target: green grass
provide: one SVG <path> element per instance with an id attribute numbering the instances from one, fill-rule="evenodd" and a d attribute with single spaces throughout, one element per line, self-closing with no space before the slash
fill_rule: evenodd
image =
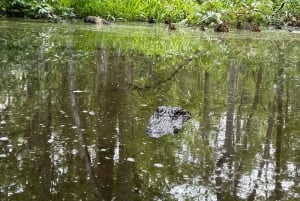
<path id="1" fill-rule="evenodd" d="M 101 0 L 103 1 L 95 0 L 86 1 L 84 0 L 73 0 L 71 5 L 80 16 L 93 15 L 97 15 L 105 18 L 118 20 L 135 21 L 147 21 L 148 17 L 152 16 L 156 21 L 161 22 L 168 14 L 173 21 L 177 21 L 181 20 L 185 18 L 185 14 L 189 13 L 193 7 L 198 4 L 191 0 L 133 0 Z"/>
<path id="2" fill-rule="evenodd" d="M 179 22 L 184 19 L 188 19 L 189 24 L 196 25 L 194 24 L 210 25 L 221 20 L 234 24 L 237 20 L 244 21 L 251 19 L 261 24 L 266 24 L 272 22 L 286 22 L 293 17 L 297 17 L 300 22 L 300 0 L 294 0 L 285 1 L 277 0 L 223 0 L 42 0 L 44 1 L 36 0 L 2 0 L 0 3 L 0 15 L 9 15 L 15 13 L 17 17 L 42 18 L 55 18 L 58 16 L 64 18 L 74 18 L 72 17 L 82 18 L 88 15 L 96 15 L 112 21 L 147 21 L 150 16 L 154 18 L 156 22 L 163 22 L 166 17 L 169 16 L 172 22 Z"/>
<path id="3" fill-rule="evenodd" d="M 267 23 L 271 20 L 277 20 L 272 18 L 277 15 L 281 16 L 289 13 L 294 16 L 300 16 L 300 4 L 298 0 L 293 0 L 287 1 L 284 5 L 282 3 L 282 1 L 266 0 L 262 2 L 258 0 L 205 0 L 200 2 L 195 0 L 59 0 L 66 5 L 71 6 L 79 17 L 83 17 L 89 15 L 96 15 L 110 20 L 137 21 L 147 21 L 149 16 L 153 17 L 157 22 L 163 22 L 166 16 L 170 16 L 172 22 L 179 22 L 184 19 L 187 18 L 190 24 L 208 24 L 220 20 L 224 20 L 228 22 L 235 22 L 237 19 L 242 20 L 247 20 L 248 18 L 252 18 L 256 21 L 262 23 Z M 274 12 L 282 5 L 282 8 L 279 13 Z"/>

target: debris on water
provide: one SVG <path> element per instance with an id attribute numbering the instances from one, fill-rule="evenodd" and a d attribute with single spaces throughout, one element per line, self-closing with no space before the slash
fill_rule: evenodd
<path id="1" fill-rule="evenodd" d="M 8 137 L 0 137 L 0 141 L 8 141 Z"/>
<path id="2" fill-rule="evenodd" d="M 6 158 L 8 156 L 5 154 L 0 154 L 0 158 Z"/>
<path id="3" fill-rule="evenodd" d="M 52 138 L 48 140 L 49 145 L 50 144 L 54 142 L 54 138 L 53 140 Z"/>
<path id="4" fill-rule="evenodd" d="M 71 153 L 74 155 L 75 155 L 79 152 L 78 151 L 77 149 L 73 149 Z"/>
<path id="5" fill-rule="evenodd" d="M 165 166 L 163 164 L 159 163 L 155 163 L 154 166 L 159 168 L 163 168 Z"/>
<path id="6" fill-rule="evenodd" d="M 87 91 L 81 90 L 74 90 L 71 92 L 76 93 L 87 93 Z"/>
<path id="7" fill-rule="evenodd" d="M 130 157 L 126 159 L 128 160 L 127 161 L 131 162 L 135 162 L 135 159 Z"/>
<path id="8" fill-rule="evenodd" d="M 92 116 L 96 115 L 95 114 L 95 112 L 93 111 L 89 111 L 88 114 Z"/>

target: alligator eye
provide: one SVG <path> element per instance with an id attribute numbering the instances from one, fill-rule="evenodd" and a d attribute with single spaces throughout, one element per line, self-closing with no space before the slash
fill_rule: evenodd
<path id="1" fill-rule="evenodd" d="M 176 111 L 175 110 L 175 115 L 185 115 L 186 113 L 187 112 L 181 109 Z"/>
<path id="2" fill-rule="evenodd" d="M 166 111 L 166 107 L 162 106 L 161 106 L 157 108 L 157 112 L 160 113 L 164 113 Z"/>
<path id="3" fill-rule="evenodd" d="M 178 134 L 179 130 L 179 129 L 174 126 L 173 130 L 174 128 L 173 133 L 174 134 Z"/>
<path id="4" fill-rule="evenodd" d="M 189 118 L 188 119 L 192 118 L 192 114 L 189 112 L 188 111 L 185 115 Z"/>

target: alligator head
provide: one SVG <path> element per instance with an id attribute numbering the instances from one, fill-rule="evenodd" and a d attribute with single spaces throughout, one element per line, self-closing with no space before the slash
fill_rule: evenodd
<path id="1" fill-rule="evenodd" d="M 184 123 L 190 119 L 192 118 L 192 116 L 190 112 L 186 110 L 179 107 L 174 107 L 160 106 L 156 109 L 158 110 L 153 114 L 149 120 L 149 125 L 148 125 L 146 130 L 148 135 L 151 137 L 159 138 L 169 133 L 170 134 L 177 134 L 180 129 L 182 129 Z"/>

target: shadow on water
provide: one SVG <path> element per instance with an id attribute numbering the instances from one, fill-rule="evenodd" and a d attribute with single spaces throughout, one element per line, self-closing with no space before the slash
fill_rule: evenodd
<path id="1" fill-rule="evenodd" d="M 299 38 L 292 33 L 266 31 L 249 35 L 245 32 L 233 32 L 229 34 L 219 34 L 211 32 L 196 32 L 183 27 L 174 32 L 167 32 L 162 25 L 153 26 L 120 24 L 101 28 L 89 25 L 75 24 L 50 25 L 41 23 L 0 21 L 0 69 L 0 170 L 4 173 L 0 179 L 0 195 L 3 200 L 216 200 L 247 200 L 251 201 L 270 200 L 296 200 L 300 198 L 299 158 L 300 78 Z M 194 115 L 176 135 L 166 135 L 157 139 L 151 138 L 145 133 L 149 118 L 160 105 L 183 107 Z"/>

